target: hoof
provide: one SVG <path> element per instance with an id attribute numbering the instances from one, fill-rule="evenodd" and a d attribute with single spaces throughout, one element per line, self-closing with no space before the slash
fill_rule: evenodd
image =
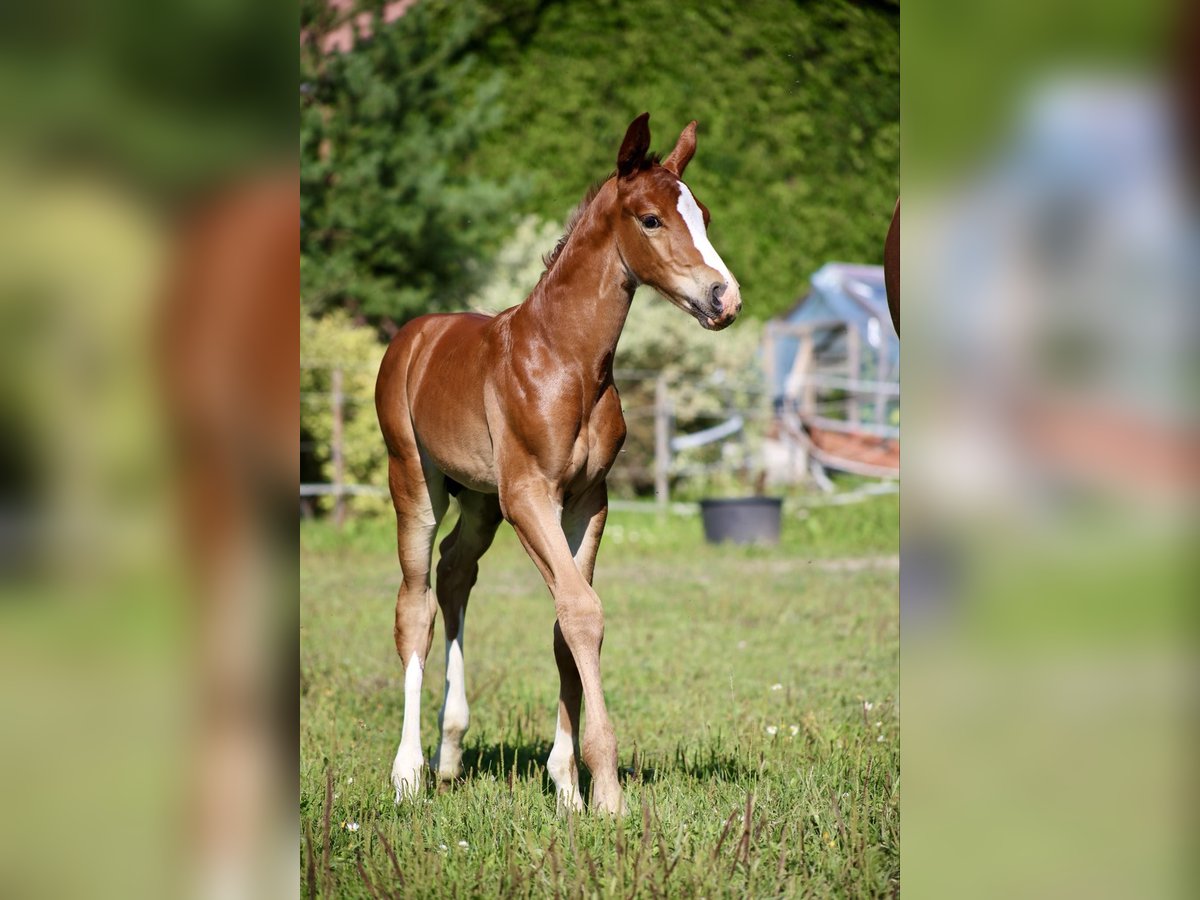
<path id="1" fill-rule="evenodd" d="M 452 782 L 459 778 L 462 772 L 461 757 L 461 749 L 442 747 L 431 763 L 431 768 L 436 774 L 438 780 L 442 782 Z"/>
<path id="2" fill-rule="evenodd" d="M 556 791 L 556 813 L 561 816 L 566 816 L 569 812 L 582 813 L 586 807 L 577 788 L 561 788 Z"/>
<path id="3" fill-rule="evenodd" d="M 395 803 L 399 804 L 404 800 L 416 797 L 423 787 L 423 783 L 425 767 L 423 758 L 418 756 L 412 759 L 402 759 L 398 757 L 392 768 L 391 778 L 395 791 Z"/>
<path id="4" fill-rule="evenodd" d="M 622 817 L 628 815 L 628 809 L 621 791 L 618 789 L 614 791 L 603 793 L 594 790 L 592 801 L 592 808 L 594 812 L 615 817 Z"/>

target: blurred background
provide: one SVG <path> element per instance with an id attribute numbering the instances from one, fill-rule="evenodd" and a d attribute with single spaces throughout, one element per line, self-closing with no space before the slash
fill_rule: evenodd
<path id="1" fill-rule="evenodd" d="M 1197 385 L 1196 26 L 1195 3 L 951 3 L 906 4 L 903 14 L 903 92 L 905 492 L 902 508 L 903 864 L 906 891 L 920 897 L 1187 896 L 1195 892 L 1196 589 Z"/>
<path id="2" fill-rule="evenodd" d="M 294 529 L 298 257 L 295 131 L 296 11 L 286 3 L 64 2 L 6 7 L 0 26 L 0 378 L 0 730 L 0 891 L 9 896 L 269 896 L 296 892 L 295 733 L 296 630 Z"/>

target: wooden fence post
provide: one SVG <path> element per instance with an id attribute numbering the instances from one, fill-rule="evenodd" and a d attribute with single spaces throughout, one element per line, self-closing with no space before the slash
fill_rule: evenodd
<path id="1" fill-rule="evenodd" d="M 816 414 L 816 392 L 814 382 L 808 377 L 816 372 L 814 333 L 810 330 L 803 333 L 796 363 L 797 370 L 803 374 L 803 379 L 800 409 L 803 416 L 812 416 Z"/>
<path id="2" fill-rule="evenodd" d="M 852 383 L 847 393 L 847 418 L 849 422 L 856 425 L 860 423 L 859 381 L 861 376 L 861 335 L 856 325 L 849 324 L 847 328 L 847 374 Z"/>
<path id="3" fill-rule="evenodd" d="M 334 367 L 331 373 L 332 419 L 331 459 L 333 466 L 334 510 L 334 525 L 339 529 L 343 526 L 345 518 L 345 505 L 344 486 L 345 480 L 343 442 L 344 410 L 343 373 L 341 367 Z"/>
<path id="4" fill-rule="evenodd" d="M 877 357 L 878 361 L 876 379 L 877 386 L 874 405 L 874 419 L 876 424 L 881 426 L 890 424 L 886 419 L 887 397 L 883 389 L 884 382 L 890 377 L 890 357 L 888 353 L 888 343 L 881 339 Z"/>
<path id="5" fill-rule="evenodd" d="M 670 419 L 671 413 L 666 376 L 660 373 L 656 378 L 655 392 L 655 499 L 660 511 L 666 511 L 669 501 L 670 431 Z"/>

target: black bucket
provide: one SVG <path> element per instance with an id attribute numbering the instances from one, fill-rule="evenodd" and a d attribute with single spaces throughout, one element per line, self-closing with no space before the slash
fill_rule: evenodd
<path id="1" fill-rule="evenodd" d="M 780 535 L 782 499 L 769 497 L 746 497 L 742 498 L 701 500 L 700 504 L 706 541 L 710 543 L 728 541 L 739 544 L 778 544 Z"/>

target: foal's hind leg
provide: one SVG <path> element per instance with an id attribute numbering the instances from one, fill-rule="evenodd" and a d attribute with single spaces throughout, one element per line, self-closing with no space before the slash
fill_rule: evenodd
<path id="1" fill-rule="evenodd" d="M 446 675 L 444 700 L 439 720 L 441 734 L 440 747 L 433 766 L 440 779 L 448 781 L 457 777 L 461 770 L 461 742 L 469 724 L 469 712 L 465 688 L 463 646 L 465 616 L 470 592 L 478 576 L 478 561 L 490 546 L 502 517 L 498 497 L 464 490 L 458 497 L 460 517 L 450 535 L 442 542 L 440 559 L 437 568 L 436 593 L 443 615 L 446 644 Z"/>
<path id="2" fill-rule="evenodd" d="M 404 796 L 415 794 L 421 785 L 424 763 L 420 737 L 420 700 L 423 672 L 432 637 L 436 605 L 429 578 L 433 544 L 438 525 L 447 508 L 448 500 L 442 476 L 431 469 L 424 470 L 414 448 L 413 454 L 403 459 L 396 456 L 389 457 L 389 485 L 397 515 L 397 544 L 403 579 L 397 598 L 394 634 L 397 651 L 405 666 L 405 700 L 401 741 L 392 768 L 391 775 L 398 803 Z"/>

